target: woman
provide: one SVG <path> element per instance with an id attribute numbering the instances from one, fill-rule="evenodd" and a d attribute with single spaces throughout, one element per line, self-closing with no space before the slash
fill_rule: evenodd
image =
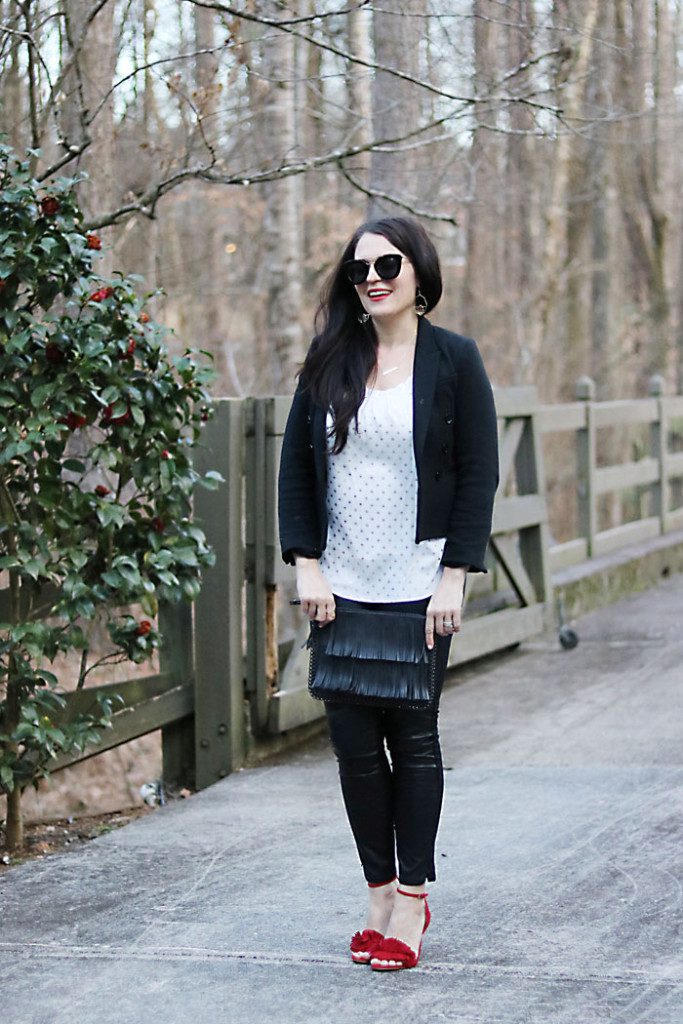
<path id="1" fill-rule="evenodd" d="M 334 621 L 336 608 L 353 607 L 425 614 L 425 643 L 430 651 L 436 643 L 437 686 L 430 707 L 420 711 L 325 701 L 331 741 L 338 763 L 344 803 L 370 893 L 366 927 L 351 939 L 352 958 L 377 970 L 413 967 L 419 960 L 422 936 L 430 920 L 425 884 L 435 879 L 434 847 L 443 796 L 443 773 L 437 725 L 439 698 L 453 634 L 459 631 L 466 572 L 486 572 L 484 561 L 498 476 L 496 415 L 491 387 L 474 341 L 431 324 L 424 315 L 439 302 L 442 286 L 438 255 L 424 228 L 406 217 L 370 221 L 357 228 L 329 277 L 316 316 L 316 334 L 302 366 L 284 434 L 279 474 L 279 527 L 283 561 L 294 565 L 302 611 L 321 628 Z"/>

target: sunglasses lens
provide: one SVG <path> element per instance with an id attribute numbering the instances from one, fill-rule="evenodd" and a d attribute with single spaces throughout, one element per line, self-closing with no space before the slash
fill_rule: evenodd
<path id="1" fill-rule="evenodd" d="M 383 280 L 395 279 L 400 274 L 402 258 L 401 254 L 390 253 L 379 257 L 374 261 L 375 272 Z M 349 281 L 354 285 L 358 285 L 367 280 L 370 267 L 365 260 L 351 260 L 346 263 L 346 271 Z"/>
<path id="2" fill-rule="evenodd" d="M 362 283 L 366 280 L 369 273 L 369 266 L 363 260 L 351 260 L 346 263 L 346 270 L 349 281 L 354 285 Z"/>
<path id="3" fill-rule="evenodd" d="M 401 268 L 401 262 L 402 258 L 400 254 L 385 254 L 377 259 L 375 263 L 375 268 L 379 277 L 384 280 L 390 280 L 394 279 L 399 275 Z"/>

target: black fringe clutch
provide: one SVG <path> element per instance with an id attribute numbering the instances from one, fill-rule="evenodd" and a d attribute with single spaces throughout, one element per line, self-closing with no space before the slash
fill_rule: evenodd
<path id="1" fill-rule="evenodd" d="M 420 710 L 428 707 L 434 699 L 437 642 L 430 651 L 425 644 L 425 614 L 338 607 L 333 620 L 322 627 L 312 619 L 306 645 L 310 650 L 308 690 L 315 699 Z"/>

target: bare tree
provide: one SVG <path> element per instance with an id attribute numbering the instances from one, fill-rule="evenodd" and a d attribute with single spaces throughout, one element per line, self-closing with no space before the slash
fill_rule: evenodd
<path id="1" fill-rule="evenodd" d="M 373 42 L 376 61 L 382 67 L 400 68 L 415 79 L 419 77 L 419 60 L 420 24 L 416 16 L 424 7 L 422 0 L 383 0 L 381 7 L 373 12 Z M 413 82 L 406 79 L 398 79 L 386 71 L 378 69 L 373 75 L 372 90 L 372 112 L 373 134 L 400 138 L 407 122 L 419 125 L 421 119 L 422 94 Z M 395 153 L 390 145 L 372 149 L 370 185 L 375 192 L 415 195 L 418 190 L 414 179 L 415 165 L 413 151 Z M 392 209 L 391 201 L 374 195 L 369 200 L 368 216 L 377 217 Z M 393 212 L 398 212 L 394 205 Z"/>
<path id="2" fill-rule="evenodd" d="M 493 340 L 493 321 L 501 315 L 496 299 L 502 298 L 499 275 L 501 263 L 502 237 L 497 227 L 500 223 L 500 191 L 498 186 L 503 170 L 501 145 L 496 133 L 498 126 L 498 109 L 495 103 L 485 101 L 494 90 L 501 73 L 500 48 L 500 28 L 495 17 L 498 12 L 497 0 L 473 0 L 472 11 L 474 65 L 472 79 L 474 93 L 482 100 L 473 110 L 472 141 L 467 170 L 468 195 L 466 229 L 467 260 L 463 296 L 462 328 L 469 333 Z"/>
<path id="3" fill-rule="evenodd" d="M 266 298 L 264 309 L 265 318 L 263 339 L 266 359 L 261 385 L 265 390 L 277 393 L 289 386 L 295 364 L 300 359 L 303 339 L 302 320 L 302 295 L 303 209 L 300 177 L 291 175 L 264 185 L 265 205 L 263 228 L 263 256 L 259 274 L 261 289 Z M 293 74 L 295 66 L 293 37 L 285 33 L 276 33 L 262 54 L 262 73 L 269 86 L 262 118 L 270 161 L 297 159 L 298 145 Z M 267 16 L 275 7 L 269 0 L 258 0 L 257 9 Z"/>
<path id="4" fill-rule="evenodd" d="M 636 353 L 644 353 L 643 372 L 645 376 L 665 366 L 669 307 L 665 279 L 664 266 L 667 219 L 659 187 L 654 145 L 648 140 L 654 127 L 648 108 L 647 94 L 652 84 L 652 68 L 646 42 L 650 36 L 649 11 L 645 0 L 615 0 L 616 40 L 624 56 L 618 65 L 619 91 L 626 108 L 633 115 L 617 127 L 616 136 L 620 151 L 615 167 L 620 195 L 620 204 L 629 254 L 630 289 L 633 302 L 632 335 Z"/>

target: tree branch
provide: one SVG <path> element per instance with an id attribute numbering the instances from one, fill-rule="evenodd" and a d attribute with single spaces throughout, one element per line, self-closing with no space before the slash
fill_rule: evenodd
<path id="1" fill-rule="evenodd" d="M 489 102 L 497 97 L 464 96 L 448 91 L 398 69 L 359 57 L 334 45 L 295 29 L 287 22 L 235 9 L 232 5 L 216 0 L 182 0 L 182 2 L 222 12 L 241 19 L 279 29 L 315 46 L 328 51 L 349 62 L 376 71 L 382 71 L 443 98 L 472 105 L 484 102 Z M 515 102 L 536 107 L 553 114 L 559 113 L 563 109 L 549 104 L 539 104 L 521 97 L 504 97 Z"/>
<path id="2" fill-rule="evenodd" d="M 212 170 L 215 164 L 213 160 L 208 164 L 180 170 L 149 188 L 137 201 L 128 203 L 111 212 L 84 224 L 84 229 L 91 231 L 114 223 L 132 213 L 140 213 L 153 220 L 155 209 L 160 198 L 174 187 L 191 178 L 196 178 L 215 184 L 246 186 L 276 180 L 321 168 L 382 146 L 399 143 L 422 134 L 452 119 L 458 112 L 454 111 L 398 136 L 378 140 L 362 145 L 349 146 L 345 149 L 287 164 L 250 174 L 232 175 L 221 175 Z"/>
<path id="3" fill-rule="evenodd" d="M 352 177 L 345 167 L 341 159 L 338 163 L 341 173 L 352 186 L 367 197 L 383 199 L 394 205 L 406 210 L 416 216 L 424 219 L 448 223 L 456 227 L 460 226 L 454 217 L 444 214 L 435 214 L 418 208 L 406 201 L 388 193 L 366 187 Z"/>

